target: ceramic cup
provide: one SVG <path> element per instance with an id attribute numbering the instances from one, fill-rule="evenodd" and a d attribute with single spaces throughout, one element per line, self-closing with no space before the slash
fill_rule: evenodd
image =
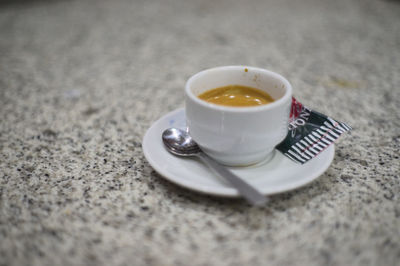
<path id="1" fill-rule="evenodd" d="M 270 155 L 274 148 L 278 144 L 286 137 L 292 97 L 292 88 L 289 82 L 279 74 L 260 68 L 245 66 L 223 66 L 202 71 L 189 78 L 185 87 L 185 105 L 186 121 L 190 134 L 206 154 L 223 164 L 233 166 L 246 166 L 262 161 Z M 230 107 L 209 103 L 197 97 L 201 92 L 228 85 L 242 85 L 263 90 L 273 97 L 275 101 L 269 104 L 249 107 Z"/>

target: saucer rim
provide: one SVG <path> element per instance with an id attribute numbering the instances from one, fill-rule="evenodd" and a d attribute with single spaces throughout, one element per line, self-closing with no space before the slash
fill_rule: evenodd
<path id="1" fill-rule="evenodd" d="M 210 186 L 200 184 L 189 181 L 171 176 L 152 158 L 148 142 L 151 142 L 150 136 L 152 131 L 164 120 L 169 117 L 173 116 L 183 111 L 184 113 L 184 108 L 178 108 L 162 116 L 154 122 L 152 124 L 147 130 L 143 138 L 142 145 L 143 154 L 150 165 L 160 176 L 177 185 L 202 194 L 231 198 L 235 198 L 240 196 L 238 192 L 235 188 Z M 263 195 L 274 195 L 298 189 L 309 184 L 322 175 L 329 167 L 334 159 L 335 149 L 334 144 L 332 144 L 322 153 L 328 153 L 326 160 L 320 162 L 324 163 L 317 170 L 311 173 L 305 178 L 299 180 L 299 182 L 294 182 L 289 185 L 285 185 L 273 191 L 268 191 L 268 189 L 258 188 Z M 318 160 L 320 156 L 317 156 L 311 160 Z M 272 163 L 270 161 L 266 164 Z M 289 158 L 286 159 L 291 161 Z"/>

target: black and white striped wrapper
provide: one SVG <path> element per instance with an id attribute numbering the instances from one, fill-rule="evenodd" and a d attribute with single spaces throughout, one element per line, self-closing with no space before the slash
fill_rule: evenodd
<path id="1" fill-rule="evenodd" d="M 290 116 L 290 121 L 288 129 L 288 134 L 284 140 L 276 148 L 289 158 L 296 162 L 303 164 L 315 157 L 338 139 L 343 133 L 351 130 L 351 127 L 344 123 L 335 120 L 327 116 L 312 110 L 304 106 L 293 98 L 292 104 L 292 108 Z"/>

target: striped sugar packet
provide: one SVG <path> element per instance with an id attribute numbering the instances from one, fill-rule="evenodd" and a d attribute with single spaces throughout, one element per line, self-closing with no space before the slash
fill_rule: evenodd
<path id="1" fill-rule="evenodd" d="M 344 123 L 340 122 L 308 108 L 303 105 L 294 98 L 292 98 L 292 103 L 287 136 L 276 148 L 289 158 L 296 162 L 303 164 L 315 157 L 335 141 L 343 133 L 351 130 L 351 127 Z"/>

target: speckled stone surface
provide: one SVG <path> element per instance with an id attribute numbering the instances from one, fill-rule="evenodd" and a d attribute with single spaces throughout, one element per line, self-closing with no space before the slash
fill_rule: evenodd
<path id="1" fill-rule="evenodd" d="M 379 0 L 324 1 L 316 0 L 292 1 L 282 0 L 256 1 L 63 1 L 20 1 L 0 2 L 0 265 L 313 265 L 399 265 L 400 257 L 400 113 L 400 2 Z M 296 97 L 305 104 L 353 126 L 353 132 L 339 140 L 333 164 L 319 179 L 304 188 L 272 197 L 269 204 L 259 208 L 251 207 L 240 199 L 223 199 L 197 194 L 166 181 L 153 170 L 143 156 L 141 142 L 145 132 L 153 122 L 167 112 L 183 106 L 183 86 L 188 77 L 204 68 L 233 64 L 246 64 L 265 68 L 284 74 L 293 85 Z"/>

